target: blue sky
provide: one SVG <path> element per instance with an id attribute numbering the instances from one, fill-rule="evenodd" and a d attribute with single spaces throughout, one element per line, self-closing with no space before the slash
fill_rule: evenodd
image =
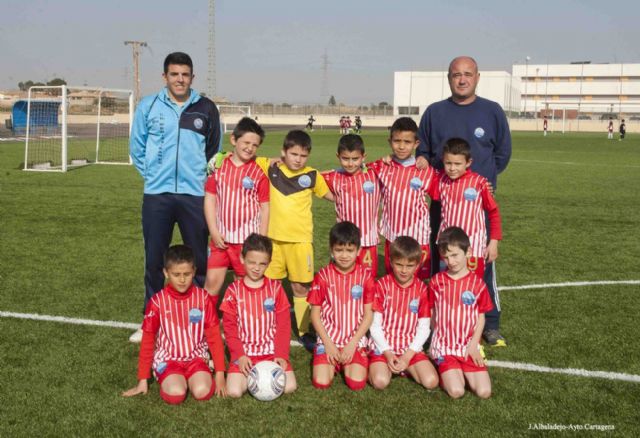
<path id="1" fill-rule="evenodd" d="M 318 2 L 287 0 L 260 1 L 216 0 L 217 94 L 235 101 L 314 103 L 321 101 L 322 77 L 322 56 L 326 48 L 329 60 L 328 89 L 338 102 L 366 104 L 392 100 L 394 70 L 443 70 L 452 57 L 463 54 L 474 55 L 483 70 L 509 70 L 512 63 L 531 57 L 531 63 L 561 63 L 586 60 L 597 62 L 640 62 L 640 2 L 628 0 L 613 2 L 585 0 L 526 1 L 516 0 L 459 1 L 399 0 L 395 1 L 329 0 Z M 207 75 L 208 1 L 114 0 L 103 2 L 73 0 L 45 1 L 1 0 L 0 5 L 0 58 L 2 62 L 0 89 L 17 88 L 18 81 L 40 81 L 62 76 L 70 84 L 131 88 L 133 74 L 131 48 L 124 46 L 124 40 L 144 40 L 150 45 L 141 58 L 141 87 L 144 95 L 161 87 L 162 62 L 167 53 L 178 50 L 188 52 L 194 59 L 196 77 L 193 88 L 205 90 Z"/>

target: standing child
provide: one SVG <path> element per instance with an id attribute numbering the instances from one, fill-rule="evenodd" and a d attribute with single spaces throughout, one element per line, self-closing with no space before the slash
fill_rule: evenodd
<path id="1" fill-rule="evenodd" d="M 246 240 L 242 249 L 242 262 L 245 267 L 245 276 L 229 285 L 220 308 L 223 313 L 223 324 L 226 340 L 230 355 L 230 363 L 227 380 L 227 394 L 235 398 L 241 397 L 247 390 L 247 376 L 252 367 L 261 361 L 268 360 L 275 361 L 285 370 L 286 380 L 285 393 L 290 393 L 296 390 L 296 379 L 289 361 L 290 316 L 288 299 L 279 281 L 270 279 L 264 276 L 272 254 L 272 243 L 267 237 L 252 233 Z"/>
<path id="2" fill-rule="evenodd" d="M 312 383 L 316 388 L 325 389 L 331 385 L 336 372 L 344 371 L 345 384 L 354 391 L 361 390 L 366 386 L 368 362 L 366 348 L 367 344 L 366 333 L 372 321 L 372 308 L 374 281 L 371 271 L 356 263 L 360 242 L 360 231 L 355 224 L 346 221 L 337 223 L 331 228 L 329 241 L 332 262 L 317 273 L 314 279 L 308 300 L 311 305 L 311 321 L 318 335 L 318 339 L 313 358 L 313 372 Z"/>
<path id="3" fill-rule="evenodd" d="M 430 254 L 429 247 L 430 231 L 429 208 L 427 196 L 432 197 L 437 189 L 437 178 L 433 168 L 417 169 L 414 152 L 419 143 L 417 136 L 418 128 L 414 120 L 406 116 L 396 120 L 391 127 L 389 142 L 392 152 L 390 164 L 385 164 L 381 159 L 369 166 L 377 172 L 382 188 L 382 212 L 380 222 L 380 232 L 385 238 L 385 266 L 388 274 L 392 271 L 389 256 L 390 244 L 399 236 L 409 236 L 418 241 L 422 249 L 422 255 L 417 274 L 420 279 L 427 279 L 430 274 Z"/>
<path id="4" fill-rule="evenodd" d="M 463 397 L 466 382 L 471 390 L 480 398 L 489 398 L 491 394 L 491 382 L 479 345 L 485 319 L 483 314 L 493 307 L 482 278 L 471 273 L 467 266 L 467 258 L 470 254 L 470 240 L 461 228 L 451 227 L 441 233 L 438 242 L 438 249 L 447 266 L 447 271 L 436 274 L 429 283 L 430 302 L 433 308 L 434 332 L 430 347 L 430 355 L 437 365 L 443 388 L 453 399 Z"/>
<path id="5" fill-rule="evenodd" d="M 219 323 L 213 300 L 205 290 L 195 286 L 192 281 L 195 275 L 195 259 L 193 251 L 185 245 L 176 245 L 169 248 L 164 257 L 164 274 L 169 283 L 151 298 L 148 304 L 142 326 L 143 331 L 138 364 L 138 385 L 121 394 L 126 397 L 147 393 L 148 389 L 147 379 L 151 377 L 151 368 L 160 385 L 160 395 L 168 404 L 179 404 L 186 398 L 187 389 L 196 400 L 208 400 L 215 393 L 220 396 L 225 396 L 224 357 L 224 348 L 220 334 Z M 208 365 L 207 345 L 213 357 L 215 372 L 215 383 Z"/>
<path id="6" fill-rule="evenodd" d="M 543 136 L 547 137 L 548 127 L 548 121 L 547 116 L 544 116 L 543 121 Z"/>
<path id="7" fill-rule="evenodd" d="M 225 157 L 220 165 L 215 167 L 205 186 L 204 211 L 211 238 L 205 287 L 217 302 L 219 292 L 223 284 L 228 266 L 232 267 L 237 277 L 244 277 L 244 269 L 240 259 L 242 244 L 251 232 L 266 235 L 269 217 L 269 181 L 255 161 L 256 151 L 263 141 L 265 134 L 262 128 L 253 119 L 246 117 L 239 121 L 230 137 L 230 141 L 233 147 L 233 152 Z"/>
<path id="8" fill-rule="evenodd" d="M 306 300 L 314 274 L 313 243 L 312 195 L 333 201 L 333 197 L 323 177 L 316 169 L 306 166 L 312 147 L 311 137 L 305 132 L 300 130 L 292 130 L 285 137 L 282 150 L 282 164 L 270 165 L 270 159 L 259 157 L 256 161 L 269 178 L 270 184 L 270 212 L 268 236 L 273 241 L 273 257 L 265 275 L 273 279 L 282 279 L 288 276 L 292 288 L 294 311 L 300 339 L 307 349 L 311 350 L 315 343 L 315 338 L 307 333 L 309 329 L 309 306 Z"/>
<path id="9" fill-rule="evenodd" d="M 626 128 L 625 119 L 622 119 L 619 128 L 619 141 L 621 141 L 625 138 L 626 132 Z"/>
<path id="10" fill-rule="evenodd" d="M 612 117 L 609 117 L 608 128 L 608 134 L 607 138 L 610 140 L 614 139 L 613 138 L 614 125 Z"/>
<path id="11" fill-rule="evenodd" d="M 378 242 L 377 219 L 381 195 L 378 178 L 374 172 L 367 169 L 364 164 L 366 156 L 363 140 L 358 134 L 347 134 L 340 138 L 337 150 L 337 156 L 341 165 L 341 169 L 323 173 L 328 186 L 335 198 L 335 209 L 338 222 L 349 221 L 355 224 L 361 232 L 361 246 L 358 253 L 357 261 L 370 269 L 374 277 L 377 275 L 378 265 L 378 259 L 377 246 Z"/>
<path id="12" fill-rule="evenodd" d="M 416 277 L 422 254 L 421 246 L 415 239 L 405 236 L 399 236 L 390 246 L 390 258 L 393 274 L 388 274 L 376 283 L 373 307 L 374 314 L 370 332 L 375 350 L 370 356 L 369 379 L 375 389 L 384 389 L 389 385 L 392 375 L 408 373 L 415 381 L 430 390 L 438 386 L 437 373 L 422 350 L 430 332 L 430 312 L 426 285 Z"/>

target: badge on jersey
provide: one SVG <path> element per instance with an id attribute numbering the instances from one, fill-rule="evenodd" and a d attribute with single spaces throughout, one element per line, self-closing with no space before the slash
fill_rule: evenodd
<path id="1" fill-rule="evenodd" d="M 301 187 L 305 188 L 309 188 L 311 184 L 311 178 L 307 175 L 303 175 L 298 179 L 298 183 Z"/>
<path id="2" fill-rule="evenodd" d="M 245 176 L 242 180 L 242 185 L 244 189 L 249 190 L 253 189 L 255 185 L 254 181 L 249 176 Z"/>
<path id="3" fill-rule="evenodd" d="M 167 363 L 165 362 L 159 362 L 156 367 L 156 373 L 159 375 L 163 373 L 166 369 L 167 367 Z"/>
<path id="4" fill-rule="evenodd" d="M 362 298 L 363 292 L 363 287 L 360 285 L 354 285 L 351 289 L 351 296 L 354 300 L 358 300 Z"/>
<path id="5" fill-rule="evenodd" d="M 419 190 L 423 185 L 423 183 L 421 179 L 417 177 L 413 177 L 410 181 L 410 188 L 413 190 Z"/>
<path id="6" fill-rule="evenodd" d="M 374 350 L 374 354 L 375 356 L 379 356 L 383 354 L 382 353 L 378 348 L 376 345 L 376 348 Z"/>
<path id="7" fill-rule="evenodd" d="M 475 137 L 479 139 L 483 137 L 484 137 L 485 133 L 484 129 L 481 127 L 477 127 L 474 131 L 474 133 Z"/>
<path id="8" fill-rule="evenodd" d="M 444 361 L 444 357 L 440 356 L 436 358 L 435 361 L 437 365 L 441 365 Z"/>
<path id="9" fill-rule="evenodd" d="M 189 312 L 189 319 L 190 323 L 194 323 L 195 324 L 201 322 L 203 315 L 201 310 L 197 308 L 191 308 Z"/>
<path id="10" fill-rule="evenodd" d="M 466 291 L 462 293 L 461 297 L 462 303 L 469 306 L 474 304 L 476 300 L 476 296 L 470 291 Z"/>
<path id="11" fill-rule="evenodd" d="M 419 299 L 415 298 L 417 299 L 413 299 L 409 304 L 409 308 L 410 312 L 416 314 L 418 313 L 419 305 Z"/>
<path id="12" fill-rule="evenodd" d="M 194 127 L 199 130 L 200 129 L 203 127 L 203 120 L 199 118 L 196 118 L 193 123 L 194 123 Z"/>
<path id="13" fill-rule="evenodd" d="M 374 193 L 375 189 L 375 186 L 373 182 L 369 181 L 365 181 L 363 184 L 363 191 L 368 194 L 370 194 Z"/>
<path id="14" fill-rule="evenodd" d="M 316 354 L 320 355 L 321 354 L 325 354 L 325 346 L 322 344 L 317 344 L 316 347 Z"/>
<path id="15" fill-rule="evenodd" d="M 465 200 L 468 201 L 474 201 L 478 198 L 478 194 L 477 190 L 471 187 L 464 189 L 463 195 Z"/>
<path id="16" fill-rule="evenodd" d="M 269 312 L 273 312 L 275 309 L 275 302 L 273 298 L 269 297 L 264 300 L 263 305 L 266 311 Z"/>

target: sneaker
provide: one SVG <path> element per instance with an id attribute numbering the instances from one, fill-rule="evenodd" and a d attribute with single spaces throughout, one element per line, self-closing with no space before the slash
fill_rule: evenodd
<path id="1" fill-rule="evenodd" d="M 504 337 L 500 335 L 499 331 L 496 329 L 491 329 L 484 331 L 483 335 L 484 341 L 485 339 L 486 344 L 492 347 L 506 347 L 507 345 L 506 341 Z"/>
<path id="2" fill-rule="evenodd" d="M 134 343 L 139 343 L 141 342 L 143 333 L 141 328 L 138 328 L 129 338 L 129 342 Z"/>
<path id="3" fill-rule="evenodd" d="M 313 352 L 316 346 L 317 338 L 309 333 L 306 333 L 299 337 L 300 342 L 305 349 L 310 352 Z"/>

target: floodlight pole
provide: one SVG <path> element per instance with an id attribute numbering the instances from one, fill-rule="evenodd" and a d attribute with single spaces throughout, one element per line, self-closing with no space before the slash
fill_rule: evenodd
<path id="1" fill-rule="evenodd" d="M 527 91 L 528 85 L 528 64 L 531 59 L 528 55 L 525 58 L 525 90 L 524 113 L 524 117 L 526 120 L 527 116 L 527 103 L 528 95 Z"/>
<path id="2" fill-rule="evenodd" d="M 140 47 L 147 47 L 147 43 L 143 41 L 125 41 L 123 45 L 131 45 L 133 54 L 134 74 L 134 101 L 136 106 L 140 99 L 140 88 L 139 69 L 139 65 Z"/>

